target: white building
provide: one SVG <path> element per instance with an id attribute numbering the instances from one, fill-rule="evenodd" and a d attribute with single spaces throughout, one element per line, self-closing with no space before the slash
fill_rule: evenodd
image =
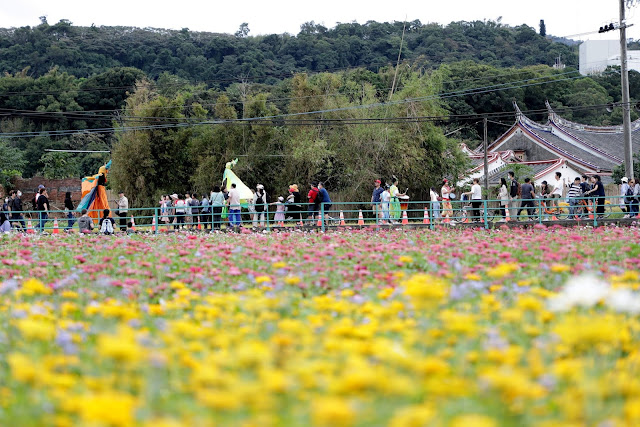
<path id="1" fill-rule="evenodd" d="M 586 75 L 603 72 L 609 66 L 620 66 L 621 61 L 620 44 L 619 40 L 588 40 L 579 45 L 579 71 L 582 75 Z M 640 71 L 640 51 L 636 50 L 628 50 L 628 69 L 633 70 Z"/>

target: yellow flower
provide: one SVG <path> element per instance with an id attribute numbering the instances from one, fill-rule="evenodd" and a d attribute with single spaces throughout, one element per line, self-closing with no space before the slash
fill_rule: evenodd
<path id="1" fill-rule="evenodd" d="M 272 264 L 272 267 L 276 269 L 280 269 L 286 267 L 287 264 L 284 262 L 276 262 Z"/>
<path id="2" fill-rule="evenodd" d="M 428 425 L 435 415 L 433 409 L 430 408 L 424 405 L 413 405 L 401 409 L 395 413 L 389 424 L 389 427 L 422 427 Z"/>
<path id="3" fill-rule="evenodd" d="M 33 383 L 39 370 L 37 369 L 35 364 L 28 358 L 25 355 L 17 353 L 12 353 L 7 356 L 7 361 L 10 368 L 12 376 L 18 381 L 26 383 Z"/>
<path id="4" fill-rule="evenodd" d="M 216 410 L 234 410 L 240 407 L 241 402 L 238 397 L 228 392 L 216 391 L 210 391 L 208 390 L 197 393 L 196 398 L 202 404 Z"/>
<path id="5" fill-rule="evenodd" d="M 98 337 L 97 346 L 97 350 L 101 356 L 113 359 L 117 361 L 126 362 L 135 362 L 141 359 L 144 353 L 140 347 L 132 338 L 120 336 L 113 336 L 103 335 Z"/>
<path id="6" fill-rule="evenodd" d="M 30 296 L 40 294 L 46 295 L 50 295 L 52 293 L 52 289 L 43 284 L 40 280 L 34 279 L 29 279 L 24 281 L 22 285 L 22 294 Z"/>
<path id="7" fill-rule="evenodd" d="M 414 303 L 418 303 L 418 305 L 425 303 L 438 302 L 445 298 L 447 292 L 444 281 L 426 274 L 416 274 L 403 282 L 404 288 L 405 286 L 404 294 L 410 297 Z"/>
<path id="8" fill-rule="evenodd" d="M 465 279 L 473 281 L 480 281 L 481 279 L 481 277 L 477 274 L 473 273 L 469 273 L 464 276 L 465 278 Z"/>
<path id="9" fill-rule="evenodd" d="M 494 427 L 498 425 L 493 419 L 489 417 L 484 415 L 472 414 L 467 414 L 456 417 L 451 421 L 450 427 Z"/>
<path id="10" fill-rule="evenodd" d="M 79 413 L 80 417 L 86 424 L 93 425 L 106 425 L 116 427 L 134 426 L 134 415 L 135 401 L 132 396 L 120 392 L 110 391 L 103 393 L 80 397 Z"/>
<path id="11" fill-rule="evenodd" d="M 296 285 L 300 283 L 301 281 L 301 279 L 297 276 L 288 276 L 284 279 L 284 283 L 288 285 Z"/>
<path id="12" fill-rule="evenodd" d="M 565 264 L 555 264 L 551 266 L 550 270 L 555 273 L 562 273 L 567 272 L 571 270 L 571 267 Z"/>
<path id="13" fill-rule="evenodd" d="M 519 265 L 516 263 L 502 263 L 490 268 L 486 271 L 487 275 L 491 278 L 496 279 L 502 278 L 512 274 L 518 270 L 519 270 Z"/>
<path id="14" fill-rule="evenodd" d="M 255 278 L 255 282 L 258 284 L 269 282 L 271 281 L 271 278 L 269 276 L 263 275 L 262 276 L 258 276 Z"/>
<path id="15" fill-rule="evenodd" d="M 176 289 L 174 290 L 182 289 L 186 288 L 186 285 L 183 283 L 179 281 L 172 281 L 170 284 L 171 289 Z"/>
<path id="16" fill-rule="evenodd" d="M 17 320 L 16 325 L 23 337 L 24 337 L 28 340 L 38 340 L 47 341 L 52 340 L 55 336 L 55 326 L 48 321 L 28 318 Z"/>
<path id="17" fill-rule="evenodd" d="M 353 424 L 355 420 L 355 413 L 348 403 L 343 399 L 327 397 L 314 399 L 312 404 L 311 413 L 312 421 L 314 426 L 323 427 L 347 427 Z"/>
<path id="18" fill-rule="evenodd" d="M 405 264 L 410 264 L 414 261 L 412 257 L 404 255 L 398 257 L 398 261 Z"/>

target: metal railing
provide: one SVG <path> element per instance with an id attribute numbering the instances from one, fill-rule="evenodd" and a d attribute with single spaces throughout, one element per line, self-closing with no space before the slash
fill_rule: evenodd
<path id="1" fill-rule="evenodd" d="M 432 229 L 440 225 L 468 224 L 472 226 L 490 228 L 498 223 L 510 221 L 520 223 L 570 221 L 597 226 L 604 218 L 619 219 L 626 214 L 620 209 L 623 205 L 633 219 L 638 216 L 639 201 L 627 196 L 606 196 L 601 198 L 597 197 L 514 199 L 505 202 L 497 199 L 472 200 L 428 201 L 409 201 L 398 204 L 359 202 L 343 202 L 312 204 L 306 203 L 294 204 L 280 203 L 226 206 L 156 207 L 130 208 L 120 217 L 116 209 L 110 212 L 115 221 L 114 230 L 128 231 L 137 230 L 150 231 L 154 233 L 187 229 L 208 231 L 244 228 L 266 229 L 294 227 L 314 227 L 323 230 L 333 227 L 354 226 L 392 227 L 401 225 L 426 226 Z M 78 227 L 79 213 L 75 212 L 69 217 L 67 211 L 49 211 L 47 217 L 42 217 L 42 212 L 25 210 L 18 212 L 6 212 L 12 230 L 34 232 L 58 232 Z M 94 231 L 99 228 L 98 220 L 93 220 Z M 101 216 L 103 211 L 92 211 Z"/>

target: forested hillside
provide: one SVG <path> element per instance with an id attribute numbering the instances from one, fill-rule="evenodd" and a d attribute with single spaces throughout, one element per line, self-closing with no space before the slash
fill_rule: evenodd
<path id="1" fill-rule="evenodd" d="M 245 26 L 235 36 L 181 31 L 75 27 L 64 21 L 51 26 L 45 23 L 36 27 L 1 31 L 0 42 L 0 184 L 19 174 L 29 177 L 38 174 L 54 178 L 90 175 L 111 155 L 98 153 L 79 155 L 44 151 L 50 149 L 111 151 L 114 161 L 113 185 L 126 189 L 135 205 L 154 202 L 159 193 L 209 190 L 230 158 L 240 156 L 239 173 L 247 175 L 249 184 L 263 183 L 269 190 L 281 189 L 293 181 L 303 185 L 313 178 L 327 181 L 330 188 L 353 200 L 366 197 L 372 178 L 397 174 L 416 195 L 446 176 L 455 176 L 466 167 L 457 145 L 462 141 L 475 148 L 481 139 L 483 115 L 490 115 L 489 138 L 498 136 L 514 121 L 513 101 L 534 120 L 546 120 L 545 99 L 566 118 L 594 125 L 620 124 L 621 109 L 607 110 L 607 104 L 620 101 L 620 78 L 618 69 L 609 69 L 600 76 L 582 77 L 573 67 L 558 70 L 548 66 L 559 53 L 569 65 L 577 63 L 574 48 L 547 40 L 528 27 L 509 28 L 492 22 L 454 23 L 445 27 L 409 22 L 400 67 L 395 68 L 403 23 L 341 24 L 332 29 L 306 23 L 298 36 L 280 35 L 249 37 Z M 640 100 L 640 73 L 630 72 L 631 98 Z"/>
<path id="2" fill-rule="evenodd" d="M 311 23 L 302 24 L 299 35 L 277 34 L 253 37 L 245 25 L 234 35 L 194 32 L 184 29 L 180 31 L 123 27 L 78 27 L 65 19 L 51 26 L 44 20 L 39 26 L 0 30 L 0 71 L 13 74 L 29 67 L 29 74 L 35 77 L 44 75 L 54 66 L 76 77 L 88 77 L 115 67 L 136 67 L 155 80 L 164 72 L 192 81 L 205 82 L 213 87 L 223 88 L 242 78 L 270 84 L 294 72 L 309 71 L 327 71 L 348 67 L 363 67 L 373 71 L 397 60 L 404 23 L 345 23 L 329 28 Z M 541 36 L 532 28 L 524 25 L 513 28 L 493 21 L 455 22 L 448 25 L 424 24 L 417 20 L 406 23 L 402 58 L 427 67 L 436 67 L 442 63 L 471 60 L 499 67 L 517 67 L 538 64 L 552 65 L 559 54 L 568 65 L 577 65 L 577 48 L 553 42 Z"/>

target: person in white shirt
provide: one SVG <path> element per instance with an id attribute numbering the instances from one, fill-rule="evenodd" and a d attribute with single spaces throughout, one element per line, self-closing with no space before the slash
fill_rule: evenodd
<path id="1" fill-rule="evenodd" d="M 227 203 L 229 207 L 229 222 L 232 227 L 237 227 L 241 225 L 241 218 L 240 214 L 241 210 L 240 200 L 240 196 L 239 192 L 236 188 L 236 183 L 231 183 L 231 189 L 228 194 Z"/>
<path id="2" fill-rule="evenodd" d="M 561 179 L 562 175 L 560 172 L 556 172 L 555 176 L 556 180 L 555 186 L 550 196 L 549 196 L 551 200 L 550 201 L 552 205 L 553 206 L 557 208 L 559 205 L 559 200 L 554 200 L 562 198 L 564 185 L 562 180 Z"/>
<path id="3" fill-rule="evenodd" d="M 431 187 L 430 192 L 430 197 L 432 212 L 432 220 L 436 220 L 440 218 L 440 203 L 438 194 L 435 189 L 436 188 Z"/>
<path id="4" fill-rule="evenodd" d="M 479 184 L 479 178 L 473 179 L 473 184 L 470 191 L 464 194 L 471 196 L 472 212 L 472 222 L 480 222 L 481 220 L 480 208 L 482 204 L 482 190 Z"/>
<path id="5" fill-rule="evenodd" d="M 622 177 L 622 184 L 620 188 L 620 202 L 619 202 L 621 210 L 626 215 L 623 217 L 628 218 L 631 211 L 630 208 L 630 204 L 627 198 L 627 192 L 630 188 L 627 177 Z"/>
<path id="6" fill-rule="evenodd" d="M 126 231 L 127 227 L 128 202 L 128 200 L 123 191 L 119 191 L 119 198 L 117 201 L 118 210 L 117 213 L 120 218 L 119 223 L 121 231 Z"/>
<path id="7" fill-rule="evenodd" d="M 442 207 L 442 216 L 446 218 L 445 222 L 453 215 L 452 206 L 450 200 L 451 191 L 451 187 L 450 187 L 447 179 L 443 179 L 443 185 L 441 189 Z"/>
<path id="8" fill-rule="evenodd" d="M 507 210 L 509 209 L 509 191 L 507 187 L 507 183 L 505 178 L 503 177 L 501 180 L 500 188 L 498 196 L 500 200 L 501 213 L 504 219 L 506 219 Z"/>
<path id="9" fill-rule="evenodd" d="M 193 225 L 193 218 L 191 206 L 192 198 L 190 193 L 186 193 L 184 203 L 185 201 L 185 212 L 186 216 L 185 221 L 187 228 L 191 229 Z"/>
<path id="10" fill-rule="evenodd" d="M 391 195 L 389 185 L 386 185 L 383 191 L 380 196 L 381 201 L 381 205 L 383 216 L 383 224 L 389 223 L 391 222 L 390 217 L 390 209 Z"/>

